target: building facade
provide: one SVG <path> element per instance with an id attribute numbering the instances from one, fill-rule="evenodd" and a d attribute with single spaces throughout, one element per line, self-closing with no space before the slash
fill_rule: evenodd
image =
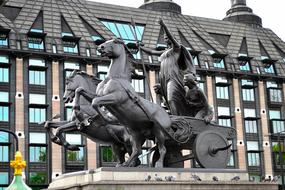
<path id="1" fill-rule="evenodd" d="M 257 180 L 264 176 L 280 175 L 279 149 L 277 138 L 277 133 L 285 130 L 284 126 L 285 90 L 285 43 L 269 29 L 262 27 L 262 19 L 253 13 L 244 0 L 234 1 L 225 18 L 221 20 L 189 16 L 181 14 L 181 7 L 170 0 L 146 0 L 140 8 L 131 8 L 81 0 L 9 0 L 0 10 L 0 127 L 15 131 L 19 138 L 20 149 L 24 154 L 28 166 L 25 171 L 27 184 L 36 189 L 47 187 L 52 179 L 63 173 L 114 165 L 114 158 L 110 147 L 93 142 L 83 136 L 69 132 L 65 136 L 69 142 L 80 146 L 80 151 L 71 152 L 51 142 L 43 127 L 37 124 L 59 113 L 62 120 L 68 119 L 72 106 L 61 101 L 64 91 L 65 77 L 76 68 L 104 79 L 110 60 L 101 57 L 96 50 L 97 45 L 104 40 L 120 36 L 130 46 L 136 42 L 136 37 L 148 47 L 155 49 L 162 49 L 166 47 L 158 20 L 162 18 L 180 43 L 187 47 L 192 55 L 197 69 L 199 85 L 207 95 L 209 103 L 215 107 L 215 120 L 221 125 L 233 127 L 237 130 L 237 138 L 232 144 L 232 156 L 227 167 L 247 170 L 250 176 Z M 138 53 L 134 55 L 140 64 L 135 67 L 140 76 L 133 79 L 132 83 L 136 91 L 149 100 L 153 96 L 157 103 L 161 102 L 150 87 L 157 82 L 160 64 L 158 57 Z M 4 189 L 11 182 L 12 172 L 8 163 L 13 157 L 15 150 L 12 137 L 0 132 L 0 190 Z M 184 167 L 200 167 L 194 162 L 186 161 Z M 148 164 L 147 156 L 141 156 L 142 164 Z M 131 17 L 136 22 L 135 30 L 131 27 Z M 148 142 L 145 146 L 145 152 L 152 143 Z M 146 74 L 142 68 L 142 61 L 146 66 Z M 284 140 L 282 140 L 282 155 L 284 150 Z"/>

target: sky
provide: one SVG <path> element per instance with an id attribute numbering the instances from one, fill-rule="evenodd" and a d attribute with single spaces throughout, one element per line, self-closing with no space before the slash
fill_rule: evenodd
<path id="1" fill-rule="evenodd" d="M 285 40 L 285 0 L 247 0 L 247 5 L 252 8 L 254 13 L 262 18 L 263 23 L 263 27 L 272 29 L 284 42 Z M 173 0 L 182 7 L 182 13 L 186 15 L 205 17 L 207 18 L 222 19 L 226 16 L 226 12 L 231 6 L 231 0 Z M 120 0 L 116 1 L 112 0 L 90 0 L 93 1 L 118 5 L 133 7 L 138 7 L 143 4 L 144 0 Z"/>

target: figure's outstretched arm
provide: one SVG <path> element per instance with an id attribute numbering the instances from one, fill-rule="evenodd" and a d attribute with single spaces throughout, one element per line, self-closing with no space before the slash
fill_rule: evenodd
<path id="1" fill-rule="evenodd" d="M 180 46 L 180 45 L 175 39 L 172 33 L 171 33 L 162 19 L 160 19 L 159 23 L 163 28 L 168 38 L 173 44 L 174 48 L 176 47 L 177 48 L 181 47 Z"/>
<path id="2" fill-rule="evenodd" d="M 160 56 L 164 51 L 158 51 L 148 48 L 147 48 L 140 46 L 140 49 L 145 52 L 152 55 Z"/>

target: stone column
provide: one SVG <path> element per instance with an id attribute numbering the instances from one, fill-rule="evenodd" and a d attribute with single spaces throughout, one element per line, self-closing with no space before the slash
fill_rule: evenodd
<path id="1" fill-rule="evenodd" d="M 214 95 L 213 91 L 214 93 L 213 86 L 213 80 L 211 76 L 206 76 L 206 80 L 207 94 L 208 101 L 209 105 L 213 106 L 214 108 Z M 215 119 L 215 114 L 213 119 L 214 121 Z"/>
<path id="2" fill-rule="evenodd" d="M 96 148 L 96 143 L 91 140 L 87 138 L 87 157 L 88 165 L 88 169 L 95 169 L 97 167 L 96 152 L 97 151 Z M 86 73 L 90 75 L 91 75 L 95 74 L 93 72 L 93 65 L 89 64 L 87 64 L 86 67 Z"/>
<path id="3" fill-rule="evenodd" d="M 52 64 L 52 96 L 53 94 L 52 103 L 52 116 L 53 116 L 60 113 L 60 100 L 59 93 L 60 95 L 59 85 L 60 81 L 59 80 L 59 62 L 57 61 L 53 61 Z M 52 150 L 52 178 L 56 177 L 61 174 L 62 174 L 62 162 L 63 158 L 62 153 L 62 147 L 54 143 L 51 144 Z"/>
<path id="4" fill-rule="evenodd" d="M 149 71 L 149 80 L 150 90 L 152 92 L 150 92 L 152 96 L 155 103 L 156 103 L 156 94 L 153 88 L 153 87 L 156 83 L 156 78 L 155 71 Z M 148 80 L 148 79 L 144 79 L 147 80 Z"/>
<path id="5" fill-rule="evenodd" d="M 26 155 L 25 152 L 25 131 L 24 118 L 24 114 L 26 110 L 24 110 L 24 103 L 23 86 L 24 82 L 23 73 L 23 59 L 21 58 L 16 58 L 16 88 L 15 107 L 15 131 L 16 133 L 19 138 L 19 149 L 22 153 L 22 155 Z M 25 158 L 26 160 L 28 159 L 26 158 Z"/>
<path id="6" fill-rule="evenodd" d="M 233 87 L 234 91 L 233 96 L 234 94 L 235 115 L 236 126 L 237 136 L 237 153 L 238 159 L 237 157 L 239 168 L 240 169 L 245 170 L 247 169 L 246 156 L 244 138 L 244 133 L 243 122 L 242 117 L 241 106 L 240 102 L 242 97 L 240 95 L 240 91 L 238 79 L 233 79 Z"/>
<path id="7" fill-rule="evenodd" d="M 266 102 L 265 102 L 267 99 L 265 93 L 264 85 L 263 81 L 259 81 L 258 84 L 259 94 L 260 106 L 261 114 L 260 112 L 261 120 L 261 124 L 260 129 L 262 129 L 263 151 L 264 150 L 263 155 L 264 153 L 264 164 L 265 174 L 268 178 L 269 174 L 271 176 L 273 175 L 272 162 L 272 158 L 271 147 L 269 139 L 269 132 L 268 119 L 266 111 Z"/>

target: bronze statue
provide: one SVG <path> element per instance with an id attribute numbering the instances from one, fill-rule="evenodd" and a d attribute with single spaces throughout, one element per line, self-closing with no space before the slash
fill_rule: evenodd
<path id="1" fill-rule="evenodd" d="M 236 133 L 234 128 L 220 126 L 210 123 L 213 115 L 213 110 L 208 104 L 206 96 L 196 85 L 196 71 L 190 54 L 182 45 L 178 44 L 167 28 L 162 20 L 159 22 L 165 31 L 169 48 L 163 52 L 151 51 L 146 48 L 142 47 L 143 51 L 154 53 L 161 55 L 161 62 L 160 85 L 156 86 L 156 90 L 160 92 L 167 101 L 168 107 L 173 115 L 169 115 L 162 107 L 143 98 L 136 93 L 130 82 L 133 69 L 132 64 L 135 63 L 133 56 L 122 40 L 118 39 L 112 39 L 98 46 L 98 50 L 102 55 L 111 58 L 111 63 L 106 79 L 100 82 L 85 73 L 79 72 L 73 73 L 66 81 L 66 91 L 63 99 L 66 103 L 74 100 L 73 115 L 71 121 L 59 122 L 46 122 L 46 129 L 55 128 L 55 134 L 52 138 L 54 142 L 65 146 L 72 149 L 77 148 L 68 144 L 62 135 L 63 132 L 78 130 L 87 137 L 95 141 L 104 142 L 112 145 L 114 151 L 120 160 L 121 166 L 130 167 L 136 167 L 139 163 L 138 157 L 142 152 L 142 146 L 146 139 L 155 141 L 156 146 L 151 149 L 152 155 L 151 161 L 153 166 L 159 167 L 168 166 L 177 167 L 176 163 L 181 163 L 185 160 L 194 158 L 199 163 L 201 167 L 212 168 L 222 168 L 226 167 L 231 154 L 229 147 L 228 140 L 234 138 Z M 183 156 L 181 152 L 184 149 L 192 150 L 191 155 Z M 130 153 L 129 159 L 124 162 L 124 154 Z M 183 163 L 178 166 L 183 168 Z M 107 113 L 103 110 L 106 107 Z"/>
<path id="2" fill-rule="evenodd" d="M 106 144 L 111 146 L 116 158 L 118 159 L 118 166 L 125 162 L 125 155 L 127 152 L 130 156 L 132 152 L 130 141 L 130 136 L 125 127 L 119 124 L 116 119 L 108 113 L 105 115 L 113 122 L 109 123 L 106 123 L 95 110 L 91 105 L 91 102 L 95 95 L 94 93 L 98 84 L 101 80 L 93 76 L 90 76 L 83 72 L 79 71 L 73 71 L 70 76 L 66 78 L 66 85 L 65 92 L 63 98 L 64 102 L 66 103 L 75 101 L 75 105 L 72 110 L 72 114 L 69 121 L 46 121 L 44 125 L 54 143 L 61 145 L 67 148 L 67 149 L 75 151 L 80 149 L 75 145 L 71 145 L 64 139 L 63 133 L 68 132 L 78 132 L 92 140 L 99 143 Z M 79 87 L 84 89 L 88 94 L 89 96 L 80 98 L 76 93 L 76 91 Z M 136 166 L 140 164 L 139 158 L 137 159 L 134 165 Z M 53 133 L 52 129 L 56 129 Z"/>
<path id="3" fill-rule="evenodd" d="M 192 77 L 194 76 L 191 74 L 185 74 L 184 77 L 185 90 L 186 92 L 185 96 L 187 103 L 188 106 L 191 107 L 192 114 L 193 114 L 195 118 L 200 119 L 204 119 L 206 123 L 210 123 L 212 121 L 214 114 L 212 106 L 209 105 L 207 99 L 206 95 L 204 93 L 197 85 L 196 77 Z"/>
<path id="4" fill-rule="evenodd" d="M 191 116 L 191 113 L 189 113 L 190 108 L 186 107 L 185 92 L 183 82 L 183 76 L 186 74 L 192 74 L 195 78 L 196 70 L 191 55 L 185 47 L 177 42 L 174 37 L 168 29 L 162 19 L 159 22 L 161 26 L 165 32 L 165 41 L 168 47 L 165 51 L 158 51 L 149 49 L 144 47 L 140 47 L 143 51 L 153 55 L 157 55 L 160 56 L 161 63 L 159 79 L 159 83 L 154 87 L 156 92 L 161 94 L 165 100 L 166 104 L 170 111 L 171 115 L 187 115 Z"/>

